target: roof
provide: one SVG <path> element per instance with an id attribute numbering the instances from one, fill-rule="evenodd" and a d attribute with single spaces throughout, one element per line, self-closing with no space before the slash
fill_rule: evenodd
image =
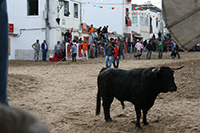
<path id="1" fill-rule="evenodd" d="M 159 7 L 155 6 L 152 4 L 141 4 L 143 5 L 132 4 L 132 7 L 140 7 L 142 8 L 134 9 L 135 10 L 145 10 L 150 9 L 150 11 L 157 12 L 162 12 L 162 11 Z"/>

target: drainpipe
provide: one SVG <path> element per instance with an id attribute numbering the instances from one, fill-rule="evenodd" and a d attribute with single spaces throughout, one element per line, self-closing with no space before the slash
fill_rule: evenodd
<path id="1" fill-rule="evenodd" d="M 49 18 L 49 10 L 50 12 L 49 7 L 49 0 L 46 0 L 46 13 L 45 26 L 45 30 L 46 28 L 45 33 L 45 39 L 49 47 L 47 48 L 51 48 L 50 47 L 49 32 L 50 27 Z"/>
<path id="2" fill-rule="evenodd" d="M 82 35 L 82 3 L 80 1 L 80 29 Z M 80 37 L 80 32 L 79 35 Z"/>

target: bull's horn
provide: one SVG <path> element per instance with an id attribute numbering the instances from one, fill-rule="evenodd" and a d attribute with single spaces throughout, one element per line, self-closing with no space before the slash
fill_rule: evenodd
<path id="1" fill-rule="evenodd" d="M 152 72 L 156 73 L 160 71 L 160 67 L 156 67 L 158 68 L 152 69 Z"/>
<path id="2" fill-rule="evenodd" d="M 183 66 L 175 67 L 170 67 L 172 71 L 181 69 L 185 66 L 181 65 Z"/>

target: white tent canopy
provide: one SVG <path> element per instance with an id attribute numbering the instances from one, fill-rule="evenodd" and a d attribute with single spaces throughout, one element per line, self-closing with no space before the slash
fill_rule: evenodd
<path id="1" fill-rule="evenodd" d="M 185 49 L 189 49 L 196 45 L 196 44 L 200 42 L 200 0 L 162 0 L 163 12 L 166 25 L 166 26 L 175 40 L 181 47 Z"/>

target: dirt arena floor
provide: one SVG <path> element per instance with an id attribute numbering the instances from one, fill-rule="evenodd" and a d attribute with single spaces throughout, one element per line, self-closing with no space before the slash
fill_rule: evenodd
<path id="1" fill-rule="evenodd" d="M 169 58 L 170 53 L 165 53 L 163 59 L 157 59 L 157 53 L 153 53 L 153 60 L 146 60 L 144 54 L 140 60 L 133 59 L 133 55 L 126 54 L 126 59 L 120 61 L 120 68 L 125 69 L 129 69 L 145 67 L 160 66 L 175 66 L 184 65 L 184 68 L 175 72 L 175 81 L 179 90 L 173 93 L 161 94 L 158 96 L 154 105 L 149 112 L 147 117 L 149 124 L 148 126 L 142 126 L 144 130 L 138 131 L 135 129 L 136 117 L 134 107 L 131 103 L 125 102 L 126 107 L 123 111 L 119 101 L 115 100 L 114 101 L 111 107 L 111 116 L 114 121 L 110 123 L 105 123 L 103 116 L 103 110 L 101 109 L 101 116 L 95 116 L 97 85 L 97 76 L 101 68 L 104 67 L 104 58 L 91 59 L 87 62 L 79 61 L 73 64 L 70 60 L 60 63 L 24 61 L 10 61 L 9 64 L 8 87 L 8 96 L 10 105 L 13 107 L 21 108 L 29 112 L 34 115 L 48 126 L 52 133 L 129 133 L 137 132 L 154 133 L 175 133 L 179 132 L 192 133 L 196 133 L 200 132 L 200 53 L 181 53 L 181 59 L 175 59 L 173 60 Z"/>

